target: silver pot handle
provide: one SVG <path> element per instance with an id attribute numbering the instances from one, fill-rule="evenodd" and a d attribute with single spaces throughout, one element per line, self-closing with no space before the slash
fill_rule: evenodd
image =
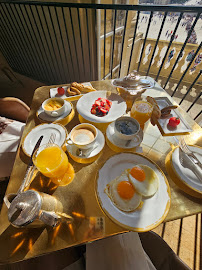
<path id="1" fill-rule="evenodd" d="M 13 193 L 5 195 L 3 201 L 4 199 L 4 202 L 9 210 L 12 200 L 18 195 L 16 194 Z"/>

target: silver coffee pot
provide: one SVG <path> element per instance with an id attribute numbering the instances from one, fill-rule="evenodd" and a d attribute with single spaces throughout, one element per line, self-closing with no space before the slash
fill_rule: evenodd
<path id="1" fill-rule="evenodd" d="M 33 190 L 28 190 L 17 194 L 9 194 L 4 197 L 4 201 L 8 209 L 8 218 L 11 224 L 15 227 L 21 228 L 22 227 L 40 227 L 46 225 L 52 226 L 53 227 L 57 226 L 60 222 L 64 221 L 68 223 L 73 223 L 73 218 L 67 214 L 63 213 L 63 208 L 62 203 L 53 196 L 40 192 Z"/>

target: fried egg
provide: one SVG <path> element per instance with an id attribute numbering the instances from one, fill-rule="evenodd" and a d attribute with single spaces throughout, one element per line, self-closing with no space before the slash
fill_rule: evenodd
<path id="1" fill-rule="evenodd" d="M 150 197 L 154 195 L 158 189 L 159 184 L 159 180 L 157 175 L 154 170 L 149 167 L 145 165 L 138 165 L 129 170 L 129 180 L 134 187 L 137 191 L 140 194 L 145 197 Z"/>
<path id="2" fill-rule="evenodd" d="M 133 185 L 129 182 L 128 176 L 128 172 L 126 169 L 122 174 L 113 180 L 109 183 L 107 185 L 105 189 L 105 192 L 111 200 L 116 207 L 123 211 L 128 212 L 134 211 L 140 204 L 141 202 L 142 196 L 139 194 L 137 192 Z"/>

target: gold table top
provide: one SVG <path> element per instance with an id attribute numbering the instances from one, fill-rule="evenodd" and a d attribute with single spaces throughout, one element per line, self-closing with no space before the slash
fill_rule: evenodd
<path id="1" fill-rule="evenodd" d="M 9 222 L 7 216 L 7 207 L 3 205 L 0 215 L 0 264 L 19 261 L 55 251 L 93 241 L 94 240 L 125 232 L 126 230 L 112 222 L 103 212 L 96 199 L 95 188 L 96 173 L 109 157 L 115 154 L 105 143 L 104 149 L 96 161 L 90 164 L 81 164 L 74 162 L 70 157 L 69 160 L 75 169 L 76 175 L 73 181 L 68 185 L 64 187 L 44 186 L 37 185 L 37 189 L 45 192 L 49 192 L 60 199 L 64 206 L 64 212 L 70 213 L 74 213 L 75 222 L 71 225 L 64 223 L 53 229 L 45 227 L 41 228 L 14 228 Z M 171 190 L 171 208 L 164 222 L 174 220 L 202 212 L 202 200 L 190 196 L 179 189 L 167 174 L 165 166 L 165 159 L 167 155 L 171 150 L 173 139 L 172 137 L 162 137 L 158 128 L 149 124 L 144 133 L 144 138 L 142 144 L 143 154 L 158 164 L 165 174 L 168 179 Z M 43 101 L 49 97 L 49 89 L 54 86 L 45 86 L 39 88 L 35 91 L 29 116 L 23 134 L 21 142 L 28 132 L 35 126 L 40 124 L 36 116 L 36 112 Z M 6 193 L 15 193 L 19 188 L 27 167 L 27 159 L 23 154 L 19 147 Z M 190 135 L 186 135 L 186 141 L 190 144 L 202 146 L 202 129 L 192 120 L 190 116 L 179 107 L 179 111 L 193 129 L 193 131 Z M 149 89 L 143 94 L 155 97 L 164 96 L 170 97 L 157 83 L 153 89 Z M 91 217 L 103 217 L 104 221 L 104 230 L 100 231 L 92 231 L 90 223 L 94 221 Z M 116 92 L 116 88 L 112 86 L 110 81 L 98 81 L 92 83 L 93 87 L 99 90 L 105 89 Z M 77 113 L 74 118 L 67 126 L 68 133 L 79 122 Z M 32 188 L 36 187 L 35 179 L 32 184 Z"/>

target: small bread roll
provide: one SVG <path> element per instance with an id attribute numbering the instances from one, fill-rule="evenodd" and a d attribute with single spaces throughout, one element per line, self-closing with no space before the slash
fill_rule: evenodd
<path id="1" fill-rule="evenodd" d="M 71 87 L 73 87 L 79 90 L 79 91 L 83 91 L 84 85 L 82 84 L 76 83 L 78 82 L 73 82 L 71 85 Z"/>
<path id="2" fill-rule="evenodd" d="M 71 86 L 71 87 L 67 89 L 67 93 L 71 96 L 79 95 L 82 93 L 76 88 Z"/>

